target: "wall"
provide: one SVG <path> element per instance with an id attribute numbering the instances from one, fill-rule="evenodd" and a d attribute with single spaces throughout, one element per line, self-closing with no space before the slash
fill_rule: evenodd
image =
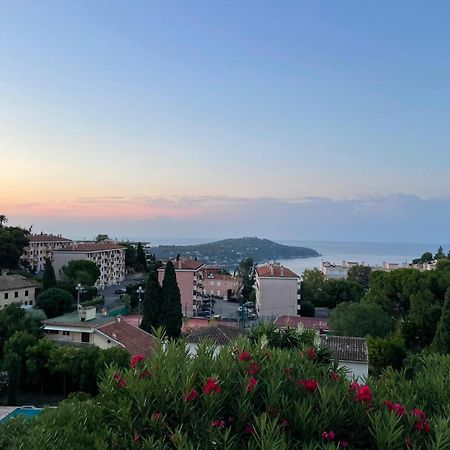
<path id="1" fill-rule="evenodd" d="M 343 361 L 339 361 L 339 365 L 340 367 L 344 367 L 349 371 L 347 375 L 349 379 L 358 379 L 367 378 L 368 376 L 368 364 L 366 363 L 362 363 Z"/>
<path id="2" fill-rule="evenodd" d="M 194 277 L 194 272 L 185 270 L 176 270 L 176 275 L 178 286 L 180 290 L 181 301 L 182 305 L 182 311 L 183 315 L 190 317 L 193 315 L 193 305 Z M 161 287 L 164 277 L 164 270 L 158 270 L 158 277 Z"/>
<path id="3" fill-rule="evenodd" d="M 261 278 L 257 277 L 257 283 L 256 298 L 259 315 L 263 317 L 275 317 L 279 315 L 297 315 L 298 280 L 293 278 Z"/>
<path id="4" fill-rule="evenodd" d="M 13 303 L 20 303 L 24 305 L 34 305 L 35 301 L 35 287 L 28 287 L 22 288 L 8 290 L 4 290 L 0 291 L 0 309 L 3 309 L 7 305 Z M 8 298 L 5 300 L 5 294 L 8 294 Z M 14 296 L 17 291 L 17 297 Z M 25 295 L 27 291 L 28 295 Z"/>

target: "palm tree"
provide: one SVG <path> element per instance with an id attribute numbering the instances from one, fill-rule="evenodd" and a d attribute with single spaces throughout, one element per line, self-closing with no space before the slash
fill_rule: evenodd
<path id="1" fill-rule="evenodd" d="M 2 227 L 4 223 L 7 223 L 8 221 L 7 217 L 4 215 L 0 215 L 0 227 Z"/>

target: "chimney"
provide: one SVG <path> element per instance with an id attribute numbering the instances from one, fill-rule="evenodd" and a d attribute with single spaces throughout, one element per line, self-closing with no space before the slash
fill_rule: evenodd
<path id="1" fill-rule="evenodd" d="M 101 315 L 104 317 L 106 317 L 108 314 L 108 310 L 107 308 L 103 308 L 101 311 Z"/>
<path id="2" fill-rule="evenodd" d="M 122 318 L 121 314 L 120 316 L 119 314 L 116 318 L 117 323 L 118 322 L 121 322 Z"/>
<path id="3" fill-rule="evenodd" d="M 117 337 L 116 333 L 112 333 L 112 335 L 113 339 L 117 339 Z"/>

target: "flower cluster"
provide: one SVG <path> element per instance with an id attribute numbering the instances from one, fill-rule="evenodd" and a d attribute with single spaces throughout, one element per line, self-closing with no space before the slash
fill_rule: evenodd
<path id="1" fill-rule="evenodd" d="M 139 354 L 132 357 L 131 360 L 130 364 L 131 368 L 135 368 L 137 364 L 144 360 L 144 359 L 143 355 Z"/>
<path id="2" fill-rule="evenodd" d="M 255 374 L 259 373 L 260 369 L 259 365 L 255 362 L 251 364 L 248 370 L 249 375 L 257 375 Z"/>
<path id="3" fill-rule="evenodd" d="M 224 420 L 215 420 L 211 421 L 211 427 L 216 428 L 224 428 L 226 423 L 225 422 Z"/>
<path id="4" fill-rule="evenodd" d="M 319 387 L 319 385 L 317 381 L 313 379 L 309 379 L 305 380 L 298 380 L 297 383 L 299 386 L 303 386 L 307 392 L 312 392 L 316 391 Z"/>
<path id="5" fill-rule="evenodd" d="M 322 438 L 326 440 L 334 440 L 335 438 L 335 433 L 331 430 L 329 431 L 324 431 L 322 434 Z"/>
<path id="6" fill-rule="evenodd" d="M 196 400 L 199 396 L 199 394 L 197 390 L 196 389 L 192 389 L 185 397 L 186 402 L 187 401 L 191 401 Z"/>
<path id="7" fill-rule="evenodd" d="M 256 386 L 258 382 L 255 377 L 250 377 L 248 384 L 246 388 L 246 392 L 250 392 L 253 391 Z"/>
<path id="8" fill-rule="evenodd" d="M 209 395 L 213 393 L 217 393 L 217 394 L 221 393 L 221 388 L 217 379 L 215 378 L 210 377 L 206 379 L 206 380 L 203 387 L 203 391 L 205 395 Z"/>
<path id="9" fill-rule="evenodd" d="M 253 359 L 252 355 L 248 352 L 246 351 L 242 351 L 239 355 L 239 360 L 242 361 L 249 361 Z"/>
<path id="10" fill-rule="evenodd" d="M 394 412 L 399 416 L 403 416 L 405 413 L 405 409 L 401 404 L 397 403 L 393 403 L 389 400 L 386 400 L 384 403 L 389 411 L 393 411 Z"/>
<path id="11" fill-rule="evenodd" d="M 118 387 L 121 388 L 123 388 L 127 386 L 127 382 L 126 381 L 119 372 L 115 372 L 113 376 L 113 378 L 116 382 Z"/>
<path id="12" fill-rule="evenodd" d="M 412 410 L 411 415 L 417 417 L 417 422 L 416 420 L 415 426 L 416 430 L 420 431 L 424 431 L 426 433 L 430 433 L 430 424 L 426 417 L 426 415 L 424 411 L 420 409 L 416 408 Z"/>
<path id="13" fill-rule="evenodd" d="M 365 385 L 361 385 L 361 386 L 356 382 L 352 382 L 350 385 L 350 389 L 355 392 L 356 396 L 355 399 L 357 402 L 366 403 L 368 404 L 371 403 L 373 396 L 372 392 L 369 386 Z"/>
<path id="14" fill-rule="evenodd" d="M 311 347 L 306 350 L 308 351 L 306 351 L 309 358 L 310 360 L 315 359 L 316 355 L 316 352 L 314 348 Z"/>

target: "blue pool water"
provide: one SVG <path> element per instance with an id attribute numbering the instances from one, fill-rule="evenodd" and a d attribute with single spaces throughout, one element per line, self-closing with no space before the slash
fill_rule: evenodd
<path id="1" fill-rule="evenodd" d="M 26 418 L 30 418 L 30 419 L 40 414 L 44 410 L 40 408 L 17 408 L 11 413 L 0 421 L 0 423 L 15 417 L 21 416 Z"/>

